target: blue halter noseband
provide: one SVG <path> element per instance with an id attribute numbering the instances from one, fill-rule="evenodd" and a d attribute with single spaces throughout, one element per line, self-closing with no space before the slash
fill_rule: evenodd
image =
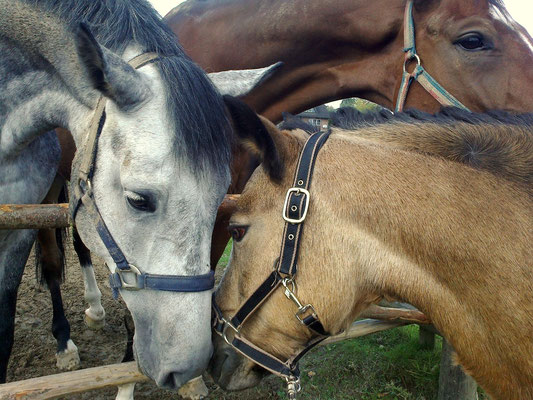
<path id="1" fill-rule="evenodd" d="M 211 290 L 214 286 L 214 271 L 205 274 L 192 276 L 172 275 L 163 275 L 143 273 L 140 269 L 127 261 L 126 257 L 117 244 L 106 225 L 95 203 L 91 180 L 94 174 L 97 144 L 106 119 L 105 109 L 106 99 L 102 96 L 98 102 L 91 123 L 84 154 L 79 170 L 78 182 L 74 190 L 74 205 L 72 213 L 73 222 L 81 204 L 83 204 L 95 222 L 97 232 L 116 265 L 116 271 L 110 275 L 109 280 L 114 296 L 117 297 L 119 289 L 130 290 L 137 290 L 146 289 L 175 292 L 199 292 Z M 159 55 L 152 53 L 145 53 L 131 59 L 128 63 L 136 69 L 156 60 Z"/>

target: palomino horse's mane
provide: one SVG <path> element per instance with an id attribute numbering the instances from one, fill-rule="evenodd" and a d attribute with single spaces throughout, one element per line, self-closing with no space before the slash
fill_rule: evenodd
<path id="1" fill-rule="evenodd" d="M 403 149 L 437 156 L 466 164 L 474 168 L 486 170 L 505 179 L 524 185 L 532 195 L 533 173 L 533 114 L 514 115 L 501 111 L 493 111 L 485 113 L 472 113 L 456 108 L 446 108 L 436 114 L 430 114 L 413 109 L 402 113 L 393 114 L 387 110 L 369 113 L 362 113 L 352 108 L 341 108 L 332 116 L 332 126 L 344 130 L 356 131 L 355 135 L 384 143 Z M 307 130 L 301 125 L 297 126 L 289 122 L 281 127 L 288 130 L 297 128 Z"/>
<path id="2" fill-rule="evenodd" d="M 80 23 L 87 24 L 99 43 L 118 54 L 122 54 L 128 45 L 136 44 L 141 52 L 154 52 L 161 56 L 154 65 L 159 71 L 164 84 L 168 114 L 175 126 L 174 149 L 176 156 L 187 156 L 200 173 L 202 165 L 209 165 L 216 171 L 227 167 L 230 159 L 229 133 L 230 129 L 227 118 L 223 113 L 224 107 L 221 99 L 201 69 L 192 62 L 178 43 L 175 35 L 162 20 L 160 16 L 146 0 L 78 0 L 74 1 L 52 0 L 20 0 L 21 2 L 31 4 L 55 15 L 66 25 L 76 30 Z M 191 102 L 201 104 L 202 106 L 190 106 Z"/>

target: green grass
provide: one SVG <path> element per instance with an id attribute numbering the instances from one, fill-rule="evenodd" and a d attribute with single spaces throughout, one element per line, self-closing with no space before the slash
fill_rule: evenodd
<path id="1" fill-rule="evenodd" d="M 218 262 L 218 266 L 225 268 L 229 260 L 230 255 L 231 251 L 232 244 L 232 240 L 230 239 L 225 249 L 223 254 Z"/>
<path id="2" fill-rule="evenodd" d="M 439 364 L 442 340 L 438 340 L 434 350 L 423 350 L 418 347 L 418 326 L 409 326 L 327 346 L 316 350 L 302 362 L 302 382 L 305 389 L 300 399 L 336 399 L 360 399 L 364 400 L 385 399 L 435 399 L 438 389 Z"/>

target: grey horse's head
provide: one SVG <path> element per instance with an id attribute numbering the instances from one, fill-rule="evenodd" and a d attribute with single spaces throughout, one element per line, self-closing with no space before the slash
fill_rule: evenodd
<path id="1" fill-rule="evenodd" d="M 1 104 L 6 122 L 3 126 L 0 147 L 5 152 L 16 152 L 46 130 L 59 126 L 70 129 L 79 151 L 73 167 L 73 180 L 75 185 L 80 160 L 86 147 L 86 132 L 94 117 L 94 109 L 102 96 L 107 100 L 105 111 L 106 116 L 96 148 L 92 189 L 101 218 L 128 261 L 145 273 L 167 275 L 196 275 L 208 273 L 211 235 L 217 209 L 229 184 L 230 128 L 222 99 L 204 73 L 184 55 L 172 35 L 159 38 L 167 44 L 159 47 L 141 43 L 140 26 L 118 52 L 99 43 L 101 33 L 93 35 L 94 27 L 81 25 L 69 16 L 70 8 L 81 13 L 84 7 L 99 7 L 110 12 L 120 3 L 122 13 L 136 7 L 143 19 L 128 18 L 166 35 L 171 33 L 145 1 L 81 1 L 68 5 L 50 1 L 23 1 L 0 0 L 0 65 L 4 79 L 12 79 L 8 101 Z M 175 389 L 204 370 L 212 353 L 210 322 L 211 314 L 211 292 L 184 293 L 150 290 L 120 291 L 133 316 L 136 328 L 134 350 L 140 368 L 160 386 Z M 111 272 L 115 272 L 115 263 L 96 230 L 97 221 L 83 204 L 76 214 L 75 222 L 81 237 L 90 250 L 105 260 Z M 126 61 L 146 51 L 156 51 L 160 57 L 136 70 Z"/>

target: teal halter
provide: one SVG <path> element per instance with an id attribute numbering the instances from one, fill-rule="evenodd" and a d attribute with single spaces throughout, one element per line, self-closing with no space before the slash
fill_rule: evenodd
<path id="1" fill-rule="evenodd" d="M 421 65 L 421 60 L 416 51 L 415 40 L 415 30 L 413 16 L 413 0 L 408 0 L 406 5 L 404 19 L 404 46 L 405 58 L 401 83 L 396 103 L 395 112 L 399 112 L 403 111 L 409 89 L 412 82 L 417 81 L 434 98 L 442 105 L 458 107 L 469 111 L 467 107 L 460 102 L 437 82 Z M 416 66 L 412 72 L 407 72 L 407 65 L 416 60 Z"/>

